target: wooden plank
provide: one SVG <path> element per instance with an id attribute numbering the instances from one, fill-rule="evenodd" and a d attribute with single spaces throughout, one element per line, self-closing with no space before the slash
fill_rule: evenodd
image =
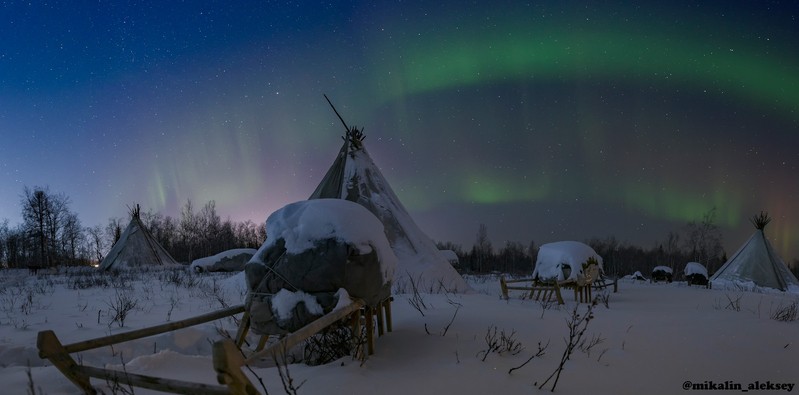
<path id="1" fill-rule="evenodd" d="M 244 311 L 244 313 L 240 322 L 235 339 L 235 343 L 240 349 L 246 341 L 246 336 L 249 331 L 250 323 L 250 315 L 248 311 Z"/>
<path id="2" fill-rule="evenodd" d="M 561 294 L 560 287 L 557 283 L 555 283 L 554 288 L 555 288 L 555 292 L 557 299 L 558 303 L 562 305 L 563 304 L 565 304 Z"/>
<path id="3" fill-rule="evenodd" d="M 240 368 L 246 364 L 241 352 L 236 346 L 234 342 L 229 339 L 224 339 L 213 343 L 213 365 L 216 372 L 218 383 L 226 385 L 229 389 L 229 394 L 238 395 L 255 395 L 259 393 L 251 381 L 246 376 Z"/>
<path id="4" fill-rule="evenodd" d="M 89 376 L 84 373 L 60 342 L 52 330 L 46 330 L 38 332 L 37 339 L 37 346 L 40 358 L 47 359 L 72 382 L 86 393 L 92 395 L 96 394 L 96 390 L 91 386 Z"/>
<path id="5" fill-rule="evenodd" d="M 285 336 L 279 341 L 247 358 L 244 364 L 249 364 L 265 357 L 279 356 L 279 354 L 289 349 L 334 323 L 339 321 L 359 310 L 364 306 L 364 302 L 359 299 L 355 299 L 348 305 L 325 315 L 294 332 Z"/>
<path id="6" fill-rule="evenodd" d="M 255 349 L 256 352 L 263 350 L 270 336 L 268 335 L 261 335 L 257 346 Z"/>
<path id="7" fill-rule="evenodd" d="M 508 293 L 508 289 L 507 284 L 504 278 L 504 276 L 500 276 L 500 284 L 502 296 L 505 300 L 509 299 Z"/>
<path id="8" fill-rule="evenodd" d="M 190 395 L 200 394 L 207 395 L 229 395 L 230 391 L 225 387 L 220 386 L 169 379 L 136 374 L 116 370 L 99 368 L 88 366 L 83 366 L 79 369 L 88 376 L 118 383 L 123 386 L 127 385 L 154 390 L 179 394 Z"/>
<path id="9" fill-rule="evenodd" d="M 63 347 L 68 353 L 72 353 L 84 351 L 132 340 L 155 335 L 166 332 L 180 329 L 215 320 L 243 312 L 245 309 L 244 304 L 232 307 L 178 321 L 140 329 L 108 336 L 66 345 Z"/>
<path id="10" fill-rule="evenodd" d="M 507 284 L 525 282 L 535 282 L 535 280 L 531 278 L 520 279 L 510 280 L 505 280 L 503 276 L 499 277 Z"/>

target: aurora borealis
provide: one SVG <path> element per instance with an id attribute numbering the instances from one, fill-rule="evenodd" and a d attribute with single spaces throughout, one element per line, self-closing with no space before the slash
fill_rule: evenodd
<path id="1" fill-rule="evenodd" d="M 754 231 L 746 219 L 764 209 L 775 218 L 765 231 L 786 262 L 799 257 L 799 24 L 799 7 L 789 2 L 612 2 L 599 5 L 573 1 L 517 2 L 235 2 L 202 1 L 186 3 L 0 4 L 0 210 L 0 220 L 19 221 L 19 200 L 24 186 L 47 186 L 54 192 L 66 194 L 85 226 L 103 223 L 110 217 L 123 217 L 131 203 L 175 216 L 188 198 L 199 205 L 213 199 L 222 216 L 259 221 L 283 205 L 309 197 L 339 149 L 342 126 L 321 95 L 327 93 L 349 124 L 365 127 L 367 149 L 418 224 L 433 238 L 471 246 L 481 222 L 498 248 L 507 240 L 528 244 L 612 236 L 648 248 L 714 208 L 729 255 Z"/>

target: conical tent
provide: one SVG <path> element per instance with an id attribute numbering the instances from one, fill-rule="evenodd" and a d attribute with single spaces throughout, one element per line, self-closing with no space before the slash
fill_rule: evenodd
<path id="1" fill-rule="evenodd" d="M 424 291 L 442 291 L 467 292 L 472 290 L 430 239 L 419 228 L 408 213 L 363 146 L 363 133 L 356 128 L 348 129 L 344 139 L 344 143 L 332 165 L 309 199 L 330 198 L 343 199 L 355 202 L 365 207 L 383 223 L 386 236 L 398 260 L 396 274 L 394 280 L 395 288 L 401 289 L 407 286 L 415 286 Z"/>
<path id="2" fill-rule="evenodd" d="M 752 221 L 756 228 L 755 232 L 739 250 L 712 276 L 710 280 L 714 287 L 732 284 L 745 287 L 749 286 L 771 288 L 783 291 L 799 292 L 799 282 L 773 248 L 771 244 L 765 236 L 764 229 L 770 218 L 762 212 L 759 216 L 755 216 Z"/>
<path id="3" fill-rule="evenodd" d="M 157 265 L 161 266 L 166 265 L 179 265 L 160 244 L 155 239 L 150 232 L 146 229 L 139 216 L 140 210 L 138 204 L 131 212 L 131 220 L 127 227 L 110 251 L 98 267 L 103 270 L 138 268 L 144 266 Z"/>

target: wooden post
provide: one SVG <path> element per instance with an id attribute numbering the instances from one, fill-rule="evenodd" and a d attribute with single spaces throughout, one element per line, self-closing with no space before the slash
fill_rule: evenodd
<path id="1" fill-rule="evenodd" d="M 374 332 L 373 311 L 371 307 L 365 305 L 364 309 L 365 321 L 366 335 L 368 355 L 374 355 Z"/>
<path id="2" fill-rule="evenodd" d="M 250 322 L 250 316 L 249 312 L 245 310 L 239 325 L 235 339 L 235 343 L 239 349 L 245 343 L 247 334 L 249 330 Z"/>
<path id="3" fill-rule="evenodd" d="M 351 347 L 355 352 L 354 357 L 360 360 L 364 360 L 363 348 L 360 346 L 361 326 L 361 310 L 356 310 L 358 311 L 353 312 L 349 318 L 350 319 L 352 334 L 352 343 Z"/>
<path id="4" fill-rule="evenodd" d="M 560 287 L 556 280 L 554 285 L 555 291 L 557 298 L 559 304 L 565 304 L 560 291 Z"/>
<path id="5" fill-rule="evenodd" d="M 383 312 L 382 305 L 381 307 L 382 302 L 377 305 L 376 309 L 377 325 L 378 336 L 383 336 L 384 332 Z"/>
<path id="6" fill-rule="evenodd" d="M 350 316 L 351 328 L 354 337 L 360 336 L 361 329 L 361 325 L 360 324 L 361 320 L 360 311 L 357 311 Z"/>
<path id="7" fill-rule="evenodd" d="M 502 295 L 503 298 L 507 300 L 509 298 L 508 294 L 508 290 L 506 280 L 505 282 L 504 276 L 500 276 L 500 283 Z"/>
<path id="8" fill-rule="evenodd" d="M 89 376 L 84 373 L 77 364 L 60 342 L 52 330 L 46 330 L 38 332 L 37 343 L 40 358 L 46 358 L 51 361 L 56 368 L 77 386 L 83 390 L 86 394 L 95 395 L 97 391 L 91 386 Z"/>
<path id="9" fill-rule="evenodd" d="M 214 368 L 217 373 L 217 379 L 220 384 L 227 385 L 232 395 L 255 395 L 259 393 L 251 382 L 244 374 L 241 369 L 245 362 L 240 350 L 236 346 L 229 338 L 213 343 L 213 364 Z"/>
<path id="10" fill-rule="evenodd" d="M 388 332 L 392 332 L 392 324 L 391 307 L 391 303 L 393 299 L 391 296 L 383 301 L 383 308 L 385 309 L 386 329 Z"/>

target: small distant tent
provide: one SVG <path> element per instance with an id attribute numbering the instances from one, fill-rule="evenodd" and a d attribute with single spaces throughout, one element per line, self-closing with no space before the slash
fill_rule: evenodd
<path id="1" fill-rule="evenodd" d="M 140 218 L 140 208 L 138 204 L 131 211 L 131 221 L 111 250 L 98 266 L 102 270 L 112 270 L 136 268 L 154 265 L 160 266 L 179 265 L 170 255 L 156 240 L 144 225 Z"/>
<path id="2" fill-rule="evenodd" d="M 799 282 L 783 261 L 774 250 L 764 233 L 764 228 L 771 220 L 767 213 L 763 212 L 750 219 L 757 230 L 744 244 L 710 279 L 714 288 L 736 287 L 753 288 L 761 287 L 796 293 L 799 293 Z"/>
<path id="3" fill-rule="evenodd" d="M 344 142 L 336 158 L 326 174 L 309 199 L 331 198 L 348 200 L 364 206 L 382 222 L 385 234 L 398 260 L 397 272 L 394 281 L 395 287 L 402 289 L 409 284 L 432 292 L 472 292 L 471 288 L 438 249 L 430 238 L 423 233 L 406 210 L 366 150 L 363 144 L 364 136 L 361 129 L 347 127 L 347 132 L 343 138 Z"/>

